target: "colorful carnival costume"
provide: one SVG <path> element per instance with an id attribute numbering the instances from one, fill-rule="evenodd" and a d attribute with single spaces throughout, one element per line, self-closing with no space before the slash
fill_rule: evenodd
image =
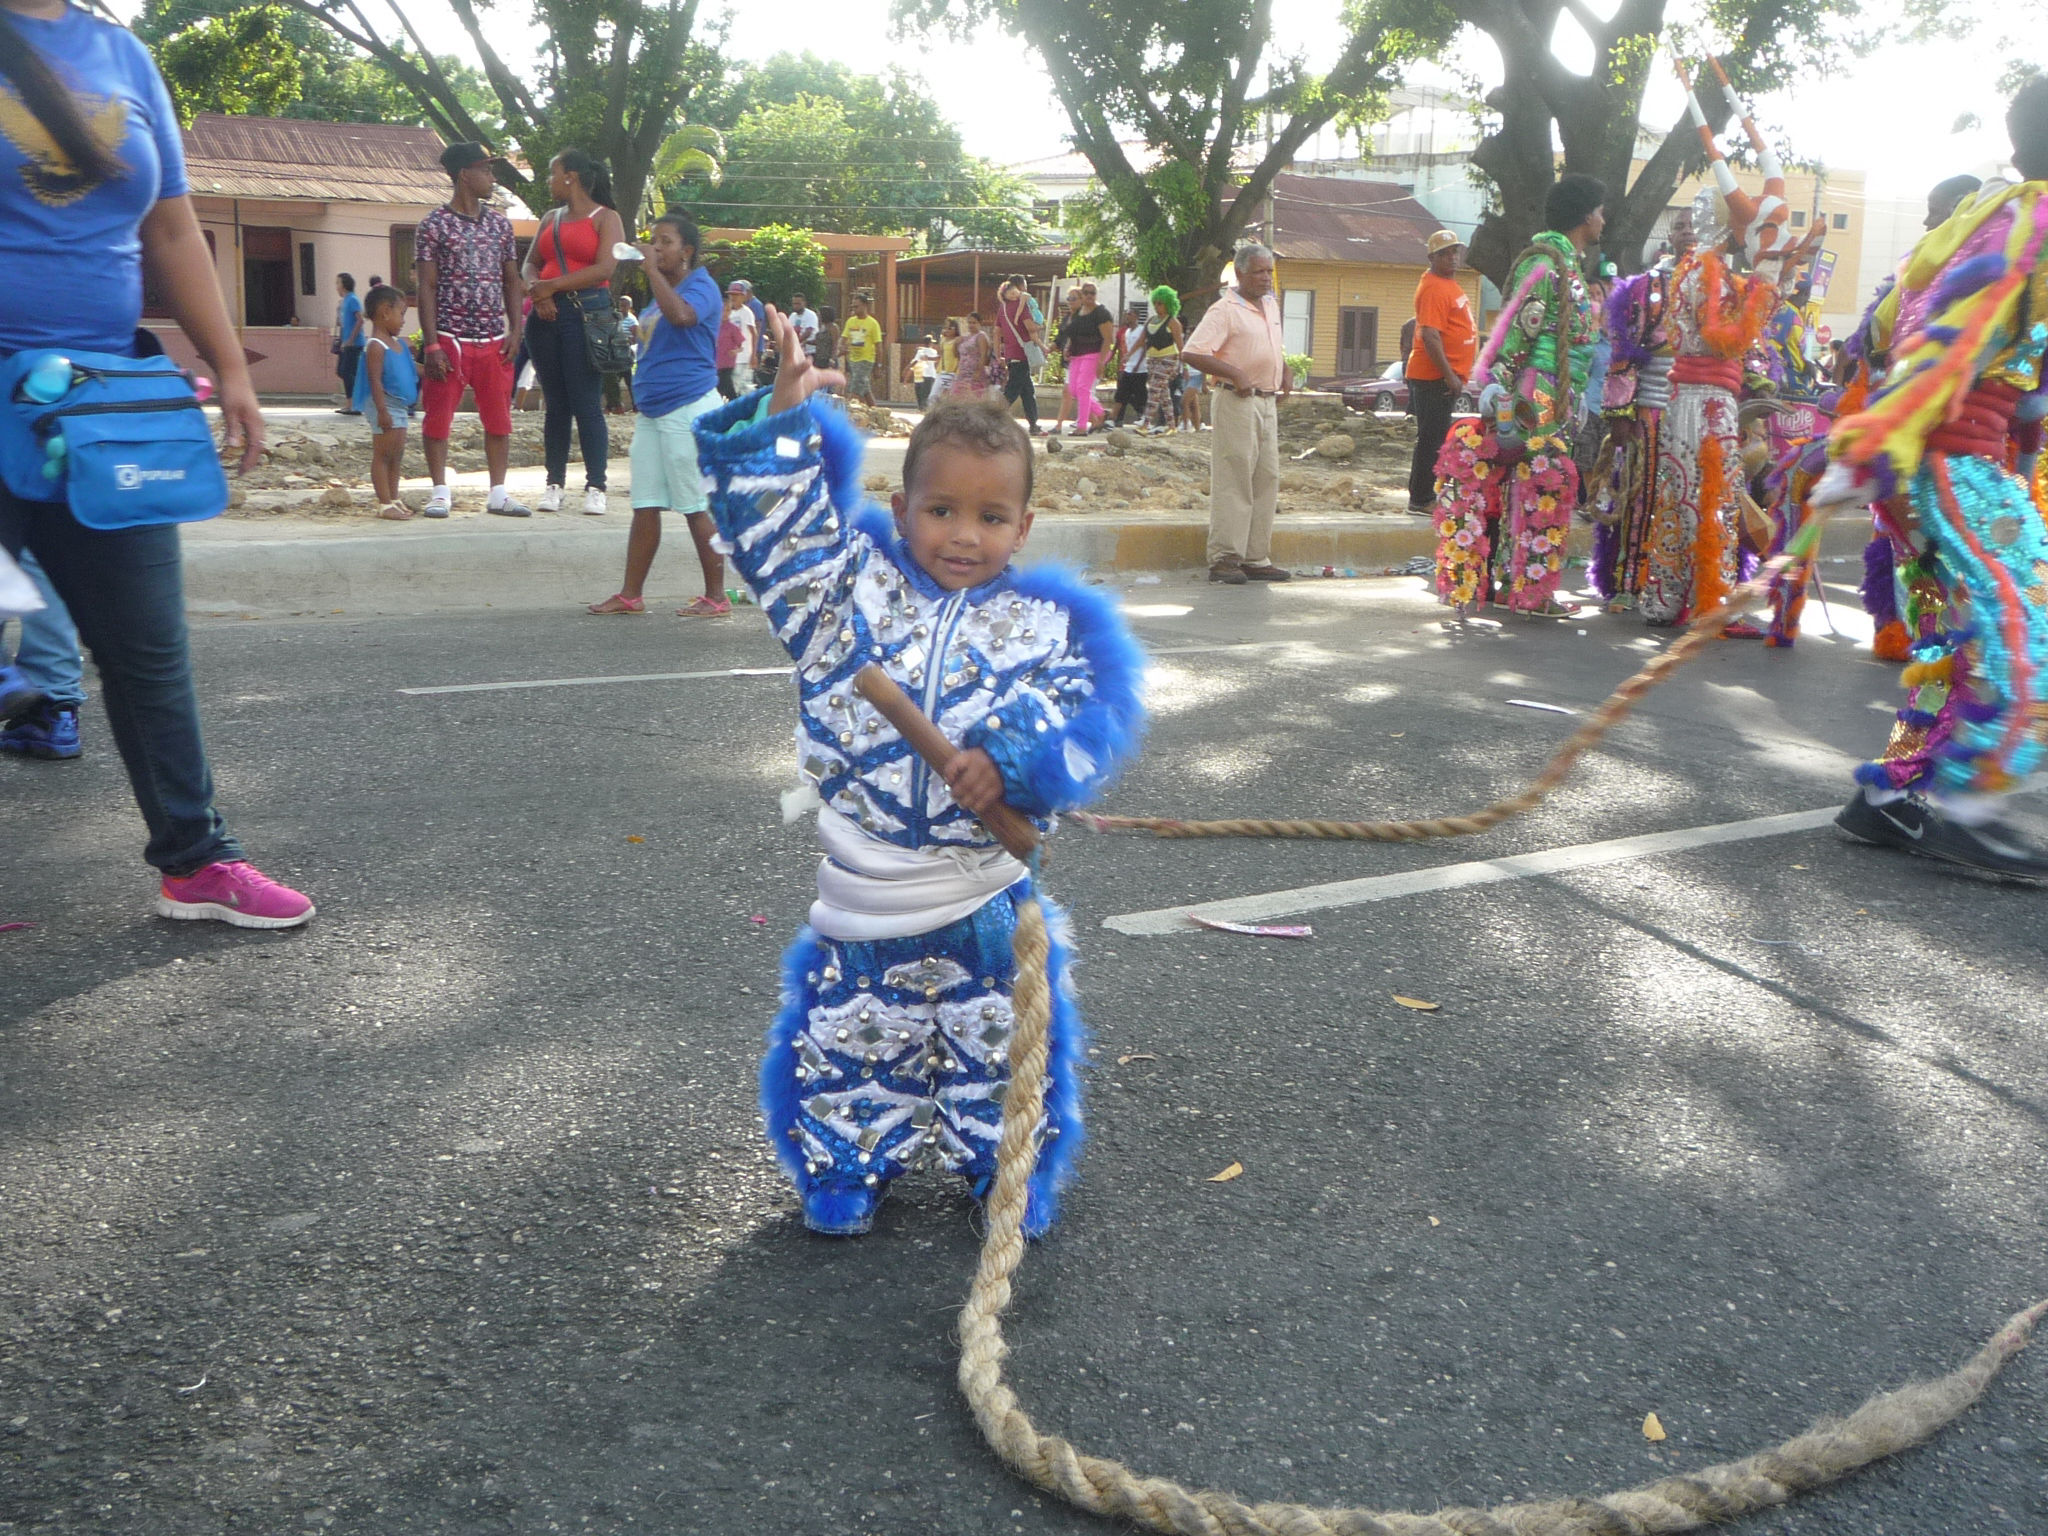
<path id="1" fill-rule="evenodd" d="M 1604 473 L 1594 497 L 1596 527 L 1590 573 L 1593 586 L 1605 600 L 1618 606 L 1632 603 L 1640 584 L 1654 501 L 1655 475 L 1663 418 L 1670 401 L 1674 349 L 1668 321 L 1670 283 L 1678 255 L 1616 284 L 1606 306 L 1606 327 L 1613 351 L 1602 403 L 1606 437 L 1601 456 Z M 1690 216 L 1682 212 L 1683 227 L 1674 222 L 1673 236 L 1683 254 L 1691 249 Z"/>
<path id="2" fill-rule="evenodd" d="M 1651 624 L 1672 625 L 1725 599 L 1737 575 L 1738 541 L 1736 487 L 1740 479 L 1738 398 L 1744 360 L 1775 300 L 1775 289 L 1759 278 L 1735 272 L 1718 252 L 1702 248 L 1682 259 L 1670 282 L 1669 323 L 1676 356 L 1671 371 L 1671 398 L 1662 418 L 1648 532 L 1640 565 L 1639 610 Z"/>
<path id="3" fill-rule="evenodd" d="M 1864 410 L 1841 420 L 1830 438 L 1831 465 L 1813 500 L 1824 505 L 1878 501 L 1908 585 L 1916 643 L 1904 679 L 1910 691 L 1884 754 L 1856 773 L 1864 792 L 1843 814 L 1841 825 L 1872 840 L 1921 843 L 1943 822 L 1978 829 L 1990 823 L 2000 799 L 2039 767 L 2048 748 L 2048 528 L 2023 479 L 2008 468 L 2014 424 L 2039 418 L 2043 347 L 2048 345 L 2048 181 L 2034 180 L 1982 192 L 1918 244 L 1901 277 L 1893 361 Z M 1941 815 L 1894 839 L 1885 828 L 1922 813 L 1897 802 L 1924 791 Z"/>
<path id="4" fill-rule="evenodd" d="M 799 766 L 820 801 L 818 899 L 783 959 L 783 999 L 760 1072 L 766 1130 L 817 1231 L 863 1232 L 888 1184 L 915 1164 L 932 1163 L 963 1175 L 979 1198 L 993 1179 L 1012 1023 L 1012 930 L 1031 878 L 851 685 L 860 667 L 877 662 L 962 749 L 984 749 L 1000 770 L 1007 800 L 1044 828 L 1100 791 L 1134 750 L 1143 729 L 1142 658 L 1110 599 L 1054 569 L 1013 570 L 967 591 L 946 591 L 909 557 L 887 514 L 861 497 L 862 438 L 832 407 L 810 403 L 763 418 L 765 390 L 706 415 L 695 427 L 716 522 L 738 568 L 797 666 Z M 1054 995 L 1042 1153 L 1032 1186 L 1027 1231 L 1045 1231 L 1079 1149 L 1081 1024 L 1069 990 L 1065 925 L 1055 910 L 1049 972 Z"/>
<path id="5" fill-rule="evenodd" d="M 1585 388 L 1596 324 L 1580 268 L 1580 252 L 1562 232 L 1540 232 L 1511 269 L 1507 299 L 1479 359 L 1474 376 L 1489 380 L 1479 418 L 1455 421 L 1438 461 L 1437 591 L 1442 600 L 1462 610 L 1487 600 L 1494 591 L 1493 568 L 1502 521 L 1507 523 L 1508 606 L 1519 611 L 1555 608 L 1571 515 L 1580 485 L 1568 438 L 1575 398 Z"/>
<path id="6" fill-rule="evenodd" d="M 1675 349 L 1672 398 L 1661 424 L 1656 486 L 1637 607 L 1651 624 L 1672 625 L 1722 602 L 1738 576 L 1740 534 L 1736 490 L 1740 482 L 1738 395 L 1744 384 L 1744 359 L 1759 342 L 1777 305 L 1776 267 L 1794 252 L 1788 237 L 1784 173 L 1748 108 L 1735 94 L 1715 61 L 1714 70 L 1737 109 L 1766 184 L 1760 197 L 1740 189 L 1681 67 L 1689 109 L 1728 214 L 1728 254 L 1740 254 L 1752 271 L 1740 274 L 1708 241 L 1680 262 L 1671 282 L 1668 313 Z"/>

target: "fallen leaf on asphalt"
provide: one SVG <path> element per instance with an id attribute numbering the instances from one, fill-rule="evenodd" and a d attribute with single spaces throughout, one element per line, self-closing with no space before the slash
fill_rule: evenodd
<path id="1" fill-rule="evenodd" d="M 1155 1055 L 1147 1053 L 1133 1053 L 1117 1057 L 1117 1065 L 1127 1065 L 1135 1061 L 1152 1061 L 1157 1059 Z"/>
<path id="2" fill-rule="evenodd" d="M 1392 998 L 1397 1004 L 1412 1010 L 1428 1012 L 1438 1011 L 1442 1005 L 1438 1003 L 1405 996 L 1398 994 L 1392 994 Z"/>
<path id="3" fill-rule="evenodd" d="M 1442 1224 L 1439 1219 L 1432 1215 L 1428 1217 L 1429 1224 L 1433 1227 L 1438 1227 Z"/>
<path id="4" fill-rule="evenodd" d="M 1206 1181 L 1219 1183 L 1231 1181 L 1239 1177 L 1244 1171 L 1241 1163 L 1234 1162 L 1217 1174 L 1212 1176 Z"/>
<path id="5" fill-rule="evenodd" d="M 1392 739 L 1400 739 L 1404 737 L 1406 733 L 1404 732 L 1396 732 L 1394 733 L 1389 733 Z"/>
<path id="6" fill-rule="evenodd" d="M 1794 864 L 1789 867 L 1794 870 L 1807 870 L 1808 866 L 1801 864 Z"/>
<path id="7" fill-rule="evenodd" d="M 637 835 L 628 835 L 626 841 L 637 844 L 644 842 L 644 837 Z"/>
<path id="8" fill-rule="evenodd" d="M 1655 1411 L 1646 1415 L 1642 1425 L 1642 1432 L 1645 1438 L 1652 1442 L 1662 1442 L 1668 1437 Z"/>

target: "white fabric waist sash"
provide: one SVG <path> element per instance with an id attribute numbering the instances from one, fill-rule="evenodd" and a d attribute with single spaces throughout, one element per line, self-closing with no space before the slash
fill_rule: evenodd
<path id="1" fill-rule="evenodd" d="M 1028 874 L 1026 866 L 999 847 L 905 849 L 871 838 L 830 807 L 820 806 L 816 819 L 825 854 L 817 873 L 818 898 L 808 914 L 812 929 L 827 938 L 858 943 L 930 932 L 969 915 Z"/>

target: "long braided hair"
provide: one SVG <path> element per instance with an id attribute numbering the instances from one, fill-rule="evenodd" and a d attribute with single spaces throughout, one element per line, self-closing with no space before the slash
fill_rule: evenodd
<path id="1" fill-rule="evenodd" d="M 0 8 L 0 71 L 28 111 L 44 129 L 81 177 L 93 185 L 115 180 L 127 172 L 121 160 L 94 136 L 77 102 L 38 51 L 32 47 L 4 8 Z"/>

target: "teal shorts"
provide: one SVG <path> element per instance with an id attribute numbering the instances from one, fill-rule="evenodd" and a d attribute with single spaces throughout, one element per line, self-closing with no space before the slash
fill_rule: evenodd
<path id="1" fill-rule="evenodd" d="M 692 423 L 699 416 L 725 403 L 715 388 L 702 396 L 658 417 L 638 416 L 629 455 L 630 507 L 691 513 L 707 511 L 708 498 L 698 464 Z"/>

